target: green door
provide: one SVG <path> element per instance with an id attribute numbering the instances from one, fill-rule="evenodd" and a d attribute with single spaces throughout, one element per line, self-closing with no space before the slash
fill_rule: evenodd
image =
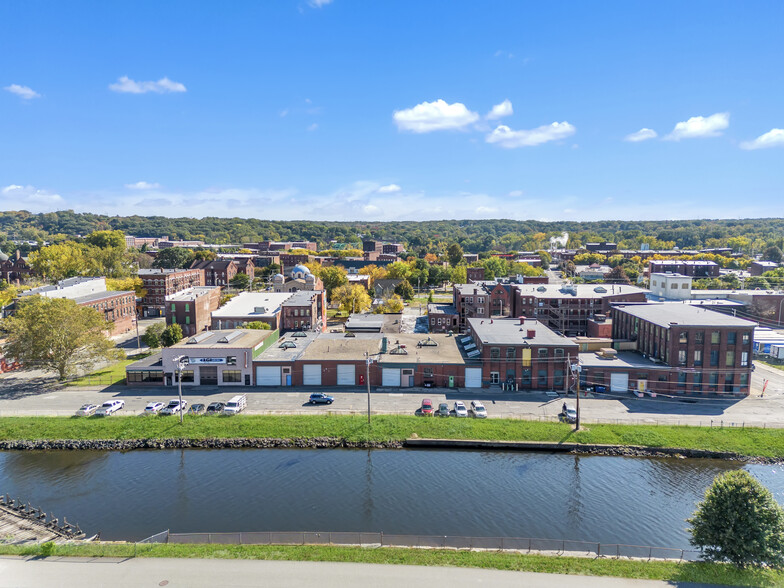
<path id="1" fill-rule="evenodd" d="M 450 388 L 454 387 L 454 376 L 450 375 L 449 378 L 449 386 Z"/>

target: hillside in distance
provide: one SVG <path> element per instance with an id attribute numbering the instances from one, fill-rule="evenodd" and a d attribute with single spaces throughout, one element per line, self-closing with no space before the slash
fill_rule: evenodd
<path id="1" fill-rule="evenodd" d="M 550 243 L 550 239 L 568 233 L 568 247 L 577 247 L 589 241 L 614 241 L 622 248 L 635 249 L 645 242 L 652 248 L 680 247 L 695 248 L 731 246 L 739 250 L 760 250 L 766 243 L 779 242 L 784 238 L 784 218 L 748 219 L 713 219 L 662 221 L 600 221 L 586 222 L 566 221 L 548 222 L 532 220 L 520 221 L 500 219 L 466 220 L 366 222 L 279 221 L 248 218 L 171 218 L 159 216 L 109 216 L 69 211 L 33 214 L 25 211 L 0 211 L 0 240 L 54 240 L 65 237 L 72 238 L 98 230 L 121 230 L 126 234 L 141 237 L 167 236 L 171 239 L 191 239 L 220 244 L 238 244 L 263 240 L 311 240 L 326 248 L 330 241 L 357 243 L 362 237 L 404 243 L 410 251 L 443 249 L 447 244 L 458 242 L 466 252 L 507 251 L 542 248 Z"/>

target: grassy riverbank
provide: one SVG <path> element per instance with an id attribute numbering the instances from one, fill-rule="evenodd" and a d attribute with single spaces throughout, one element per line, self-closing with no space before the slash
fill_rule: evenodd
<path id="1" fill-rule="evenodd" d="M 592 425 L 575 434 L 568 424 L 506 419 L 488 419 L 426 418 L 402 415 L 375 415 L 369 428 L 364 416 L 322 415 L 277 416 L 245 415 L 222 417 L 187 416 L 182 426 L 176 417 L 152 416 L 112 416 L 107 418 L 47 417 L 0 417 L 0 440 L 81 440 L 249 438 L 305 438 L 326 437 L 358 441 L 402 441 L 414 434 L 422 438 L 568 442 L 588 444 L 633 445 L 731 452 L 746 456 L 784 458 L 784 430 L 751 428 L 719 428 L 653 425 Z"/>
<path id="2" fill-rule="evenodd" d="M 784 573 L 753 569 L 739 570 L 727 565 L 702 563 L 652 562 L 621 559 L 531 555 L 521 555 L 512 553 L 394 548 L 373 548 L 318 546 L 209 545 L 158 544 L 97 544 L 59 545 L 48 555 L 90 557 L 154 557 L 242 559 L 303 561 L 326 561 L 389 564 L 466 567 L 547 573 L 618 577 L 683 582 L 745 586 L 784 586 Z M 16 555 L 39 556 L 43 554 L 41 545 L 21 546 L 0 544 L 0 555 Z"/>

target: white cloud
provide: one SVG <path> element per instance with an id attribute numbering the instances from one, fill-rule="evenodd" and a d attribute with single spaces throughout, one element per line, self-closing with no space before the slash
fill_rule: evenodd
<path id="1" fill-rule="evenodd" d="M 317 130 L 319 125 L 317 124 L 319 123 L 313 123 L 307 127 L 307 131 L 311 131 L 310 132 Z"/>
<path id="2" fill-rule="evenodd" d="M 385 185 L 378 188 L 377 192 L 381 194 L 393 193 L 401 191 L 401 187 L 396 184 L 388 184 L 390 185 Z"/>
<path id="3" fill-rule="evenodd" d="M 468 110 L 464 104 L 457 102 L 451 105 L 441 99 L 432 102 L 423 102 L 409 109 L 394 111 L 393 118 L 399 129 L 419 133 L 424 133 L 439 130 L 461 129 L 478 120 L 480 116 L 475 112 Z"/>
<path id="4" fill-rule="evenodd" d="M 496 120 L 513 114 L 513 109 L 512 104 L 507 98 L 501 103 L 493 106 L 490 112 L 486 116 L 486 120 Z"/>
<path id="5" fill-rule="evenodd" d="M 29 185 L 25 186 L 12 184 L 0 189 L 0 205 L 5 210 L 27 210 L 31 212 L 46 212 L 63 208 L 64 199 L 58 194 L 34 187 Z"/>
<path id="6" fill-rule="evenodd" d="M 121 93 L 143 94 L 148 92 L 163 93 L 172 93 L 187 92 L 186 87 L 181 83 L 173 81 L 166 77 L 162 78 L 157 81 L 135 81 L 125 76 L 118 78 L 118 82 L 109 85 L 110 90 Z"/>
<path id="7" fill-rule="evenodd" d="M 774 128 L 753 140 L 740 143 L 740 149 L 751 150 L 784 146 L 784 129 Z"/>
<path id="8" fill-rule="evenodd" d="M 508 196 L 514 198 L 518 198 L 523 196 L 524 194 L 523 190 L 513 190 L 508 193 Z"/>
<path id="9" fill-rule="evenodd" d="M 534 129 L 528 130 L 513 130 L 504 125 L 499 125 L 496 129 L 486 136 L 486 142 L 498 145 L 505 148 L 514 148 L 539 145 L 544 143 L 561 139 L 571 136 L 576 132 L 576 127 L 565 121 L 560 123 L 556 122 L 549 125 L 544 125 Z"/>
<path id="10" fill-rule="evenodd" d="M 280 111 L 279 116 L 282 118 L 287 116 L 289 112 L 289 110 L 287 109 L 282 109 L 284 110 Z"/>
<path id="11" fill-rule="evenodd" d="M 495 207 L 485 206 L 480 206 L 475 209 L 476 213 L 481 215 L 492 214 L 493 214 L 497 213 L 499 209 Z"/>
<path id="12" fill-rule="evenodd" d="M 511 60 L 514 56 L 514 54 L 510 52 L 503 50 L 497 50 L 494 55 L 496 58 L 501 57 L 505 57 Z"/>
<path id="13" fill-rule="evenodd" d="M 655 130 L 647 128 L 643 128 L 638 131 L 630 134 L 625 137 L 623 141 L 632 142 L 639 142 L 651 139 L 656 138 L 658 135 Z"/>
<path id="14" fill-rule="evenodd" d="M 158 183 L 151 183 L 144 181 L 140 181 L 135 183 L 129 184 L 125 184 L 125 188 L 135 190 L 148 190 L 157 189 L 162 186 Z"/>
<path id="15" fill-rule="evenodd" d="M 312 7 L 316 8 L 320 8 L 327 5 L 332 3 L 333 0 L 309 0 L 308 4 Z"/>
<path id="16" fill-rule="evenodd" d="M 29 100 L 35 98 L 39 98 L 40 95 L 29 87 L 16 84 L 12 84 L 3 88 L 5 90 L 22 98 L 22 99 Z"/>
<path id="17" fill-rule="evenodd" d="M 678 122 L 671 133 L 664 138 L 667 140 L 679 141 L 682 139 L 692 138 L 715 137 L 720 136 L 724 129 L 728 128 L 730 115 L 727 111 L 723 113 L 716 113 L 707 117 L 699 116 L 689 118 L 687 121 Z"/>

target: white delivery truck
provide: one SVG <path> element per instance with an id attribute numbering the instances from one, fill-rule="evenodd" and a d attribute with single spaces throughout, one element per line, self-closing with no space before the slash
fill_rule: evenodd
<path id="1" fill-rule="evenodd" d="M 247 402 L 246 395 L 243 394 L 232 397 L 226 404 L 223 410 L 224 414 L 237 414 L 246 408 Z"/>

